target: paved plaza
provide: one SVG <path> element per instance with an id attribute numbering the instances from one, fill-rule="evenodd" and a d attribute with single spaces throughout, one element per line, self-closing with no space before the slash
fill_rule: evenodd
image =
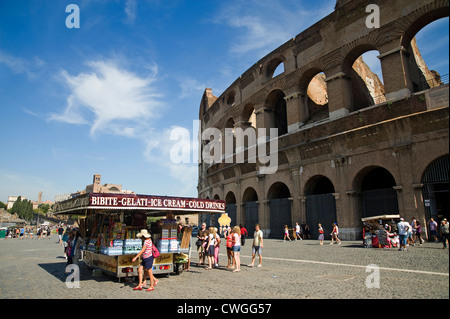
<path id="1" fill-rule="evenodd" d="M 249 268 L 251 254 L 251 239 L 247 241 L 241 252 L 242 271 L 234 273 L 226 269 L 226 258 L 224 244 L 219 255 L 221 268 L 209 270 L 197 266 L 198 254 L 193 251 L 191 271 L 185 271 L 180 275 L 161 276 L 154 292 L 134 291 L 135 282 L 116 279 L 105 275 L 97 276 L 81 262 L 80 269 L 80 287 L 69 289 L 66 285 L 66 276 L 64 272 L 66 262 L 63 256 L 63 249 L 56 241 L 56 235 L 50 239 L 32 240 L 0 239 L 0 294 L 3 299 L 76 299 L 80 298 L 119 299 L 223 299 L 378 299 L 449 299 L 449 249 L 442 249 L 442 243 L 426 243 L 421 246 L 409 247 L 408 251 L 397 251 L 397 249 L 364 249 L 359 241 L 344 242 L 340 245 L 330 245 L 327 241 L 324 246 L 319 246 L 316 240 L 285 242 L 274 239 L 265 239 L 263 268 Z"/>

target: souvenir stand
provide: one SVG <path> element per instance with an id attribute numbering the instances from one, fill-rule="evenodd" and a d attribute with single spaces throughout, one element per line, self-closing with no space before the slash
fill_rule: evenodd
<path id="1" fill-rule="evenodd" d="M 172 215 L 200 213 L 225 213 L 225 201 L 189 198 L 142 195 L 116 194 L 101 194 L 89 193 L 55 204 L 54 209 L 56 215 L 80 215 L 80 232 L 85 242 L 82 253 L 82 259 L 89 268 L 101 269 L 101 271 L 119 278 L 138 276 L 139 260 L 132 262 L 132 260 L 142 248 L 142 239 L 135 236 L 143 229 L 148 229 L 151 235 L 152 240 L 160 252 L 160 256 L 154 259 L 153 274 L 170 274 L 174 272 L 180 274 L 188 258 L 192 228 L 185 227 L 182 237 L 178 234 L 178 225 Z M 166 217 L 155 222 L 147 226 L 147 217 Z"/>
<path id="2" fill-rule="evenodd" d="M 370 217 L 362 218 L 363 230 L 363 246 L 366 248 L 388 248 L 397 247 L 399 241 L 397 231 L 397 222 L 401 215 L 381 215 L 379 216 L 374 216 Z"/>

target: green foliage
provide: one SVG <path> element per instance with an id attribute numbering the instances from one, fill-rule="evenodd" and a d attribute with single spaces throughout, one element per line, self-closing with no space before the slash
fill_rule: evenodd
<path id="1" fill-rule="evenodd" d="M 20 195 L 13 205 L 10 211 L 11 214 L 17 214 L 18 217 L 25 220 L 30 221 L 33 217 L 33 205 L 31 201 L 24 199 L 23 201 Z"/>
<path id="2" fill-rule="evenodd" d="M 39 207 L 40 211 L 41 209 L 43 213 L 46 214 L 47 214 L 48 210 L 50 209 L 50 205 L 48 204 L 41 204 Z"/>

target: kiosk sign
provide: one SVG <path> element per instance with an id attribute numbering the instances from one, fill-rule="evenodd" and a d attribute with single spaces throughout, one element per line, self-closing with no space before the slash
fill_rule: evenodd
<path id="1" fill-rule="evenodd" d="M 105 194 L 90 194 L 89 206 L 93 208 L 107 208 L 134 209 L 157 210 L 169 210 L 192 211 L 225 212 L 225 201 L 191 198 L 167 197 L 144 195 Z"/>

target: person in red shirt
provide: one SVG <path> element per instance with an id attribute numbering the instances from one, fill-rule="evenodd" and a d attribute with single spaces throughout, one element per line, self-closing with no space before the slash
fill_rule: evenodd
<path id="1" fill-rule="evenodd" d="M 323 245 L 324 237 L 324 231 L 321 224 L 320 223 L 318 224 L 319 230 L 318 228 L 319 236 L 318 238 L 320 245 Z"/>
<path id="2" fill-rule="evenodd" d="M 245 244 L 245 237 L 248 236 L 248 232 L 245 227 L 241 224 L 239 225 L 241 232 L 241 245 L 244 246 Z"/>
<path id="3" fill-rule="evenodd" d="M 226 247 L 227 251 L 228 263 L 227 268 L 229 268 L 234 269 L 235 265 L 233 256 L 232 245 L 233 247 L 232 238 L 232 232 L 230 227 L 228 227 L 228 228 L 224 230 L 224 236 L 226 239 Z"/>

